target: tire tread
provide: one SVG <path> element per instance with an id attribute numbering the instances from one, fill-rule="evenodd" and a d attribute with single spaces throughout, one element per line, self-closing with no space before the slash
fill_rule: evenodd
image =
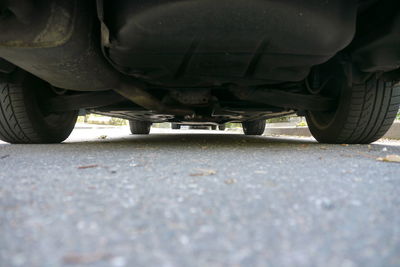
<path id="1" fill-rule="evenodd" d="M 130 129 L 132 134 L 135 134 L 146 135 L 150 133 L 151 122 L 134 120 L 129 120 Z"/>
<path id="2" fill-rule="evenodd" d="M 351 102 L 351 107 L 349 110 L 348 116 L 341 133 L 335 143 L 370 143 L 376 141 L 384 135 L 392 124 L 397 113 L 400 102 L 400 88 L 395 86 L 390 82 L 384 82 L 374 78 L 372 78 L 364 84 L 354 85 Z"/>
<path id="3" fill-rule="evenodd" d="M 263 120 L 248 121 L 242 122 L 243 130 L 244 134 L 247 135 L 261 135 L 264 133 L 266 124 L 266 120 L 261 119 Z"/>
<path id="4" fill-rule="evenodd" d="M 0 83 L 1 88 L 0 99 L 0 138 L 5 141 L 14 143 L 16 142 L 20 143 L 24 143 L 32 141 L 27 135 L 28 132 L 31 133 L 33 132 L 33 128 L 27 122 L 25 118 L 27 114 L 23 101 L 22 91 L 20 87 L 12 84 L 4 83 Z"/>
<path id="5" fill-rule="evenodd" d="M 60 115 L 59 119 L 55 125 L 45 124 L 44 119 L 41 115 L 35 108 L 39 108 L 36 104 L 34 99 L 30 93 L 32 88 L 28 88 L 23 82 L 15 83 L 0 82 L 0 140 L 10 143 L 22 144 L 43 143 L 59 143 L 66 139 L 74 127 L 77 116 L 77 111 L 73 111 Z"/>

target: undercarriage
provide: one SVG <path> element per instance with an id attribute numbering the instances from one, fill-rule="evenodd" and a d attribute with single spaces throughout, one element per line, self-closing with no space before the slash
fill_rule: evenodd
<path id="1" fill-rule="evenodd" d="M 238 0 L 154 1 L 99 0 L 95 1 L 29 0 L 10 1 L 0 0 L 0 75 L 1 95 L 0 138 L 11 143 L 61 142 L 68 136 L 77 113 L 81 111 L 117 117 L 148 125 L 158 122 L 169 122 L 179 124 L 208 123 L 220 125 L 230 122 L 252 123 L 292 114 L 306 116 L 311 131 L 318 141 L 332 143 L 369 143 L 381 137 L 388 129 L 396 114 L 400 100 L 400 92 L 397 83 L 400 77 L 400 2 L 393 0 L 342 0 L 330 1 L 310 0 L 306 1 Z M 9 107 L 20 106 L 22 102 L 26 116 L 19 119 Z M 35 132 L 31 137 L 27 132 Z"/>

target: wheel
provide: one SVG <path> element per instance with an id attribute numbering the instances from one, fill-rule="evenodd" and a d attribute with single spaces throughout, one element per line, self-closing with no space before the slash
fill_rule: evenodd
<path id="1" fill-rule="evenodd" d="M 0 139 L 6 142 L 17 144 L 54 143 L 59 143 L 65 140 L 69 136 L 75 125 L 79 111 L 74 111 L 58 113 L 54 113 L 47 111 L 44 104 L 47 99 L 57 94 L 49 84 L 27 73 L 21 71 L 15 74 L 15 82 L 10 82 L 0 81 Z"/>
<path id="2" fill-rule="evenodd" d="M 244 134 L 247 135 L 261 135 L 264 133 L 266 124 L 266 120 L 256 120 L 252 121 L 248 121 L 242 122 L 242 126 Z"/>
<path id="3" fill-rule="evenodd" d="M 212 125 L 211 128 L 211 130 L 217 130 L 217 126 L 216 125 Z"/>
<path id="4" fill-rule="evenodd" d="M 226 128 L 227 127 L 223 124 L 222 124 L 218 126 L 219 130 L 224 131 Z"/>
<path id="5" fill-rule="evenodd" d="M 147 121 L 131 120 L 129 120 L 130 130 L 132 134 L 145 135 L 149 134 L 152 123 Z"/>
<path id="6" fill-rule="evenodd" d="M 174 129 L 180 129 L 181 127 L 181 125 L 176 123 L 171 123 L 171 128 Z"/>
<path id="7" fill-rule="evenodd" d="M 329 112 L 306 112 L 306 119 L 311 133 L 318 142 L 325 143 L 348 143 L 367 144 L 376 141 L 385 134 L 392 124 L 399 108 L 400 98 L 400 87 L 394 87 L 392 82 L 387 82 L 379 78 L 375 75 L 369 78 L 365 83 L 359 84 L 349 84 L 348 80 L 342 67 L 338 64 L 330 66 L 331 75 L 334 79 L 329 80 L 321 93 L 327 95 L 332 94 L 336 95 L 338 102 L 337 108 Z"/>

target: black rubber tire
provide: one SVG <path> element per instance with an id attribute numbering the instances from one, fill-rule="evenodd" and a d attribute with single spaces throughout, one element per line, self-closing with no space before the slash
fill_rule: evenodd
<path id="1" fill-rule="evenodd" d="M 152 123 L 147 121 L 129 120 L 130 130 L 132 134 L 142 135 L 146 135 L 150 133 L 150 130 Z"/>
<path id="2" fill-rule="evenodd" d="M 400 87 L 394 87 L 392 82 L 386 82 L 374 76 L 363 84 L 354 84 L 350 87 L 344 75 L 340 77 L 335 76 L 335 80 L 339 80 L 340 93 L 338 106 L 336 110 L 329 113 L 317 112 L 306 112 L 306 118 L 310 131 L 316 140 L 322 143 L 345 144 L 367 144 L 375 141 L 382 137 L 388 130 L 392 124 L 398 111 L 400 102 Z"/>
<path id="3" fill-rule="evenodd" d="M 181 125 L 176 123 L 171 123 L 171 129 L 178 130 L 181 128 Z"/>
<path id="4" fill-rule="evenodd" d="M 248 121 L 242 122 L 242 126 L 244 134 L 247 135 L 261 135 L 264 133 L 266 125 L 266 120 L 256 120 L 252 121 Z"/>
<path id="5" fill-rule="evenodd" d="M 217 126 L 216 125 L 212 125 L 211 128 L 211 130 L 217 130 Z"/>
<path id="6" fill-rule="evenodd" d="M 227 127 L 223 124 L 221 125 L 218 126 L 218 127 L 220 131 L 224 131 L 226 128 Z"/>
<path id="7" fill-rule="evenodd" d="M 6 142 L 16 144 L 58 143 L 62 142 L 69 136 L 73 129 L 77 120 L 78 112 L 74 111 L 61 113 L 51 113 L 44 111 L 42 102 L 44 98 L 54 93 L 51 89 L 50 85 L 29 74 L 20 72 L 18 75 L 18 82 L 0 82 L 0 139 Z"/>

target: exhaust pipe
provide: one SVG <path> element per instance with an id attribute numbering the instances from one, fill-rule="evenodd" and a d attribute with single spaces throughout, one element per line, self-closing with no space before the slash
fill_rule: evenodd
<path id="1" fill-rule="evenodd" d="M 163 103 L 158 99 L 149 93 L 146 89 L 146 84 L 132 79 L 123 79 L 119 87 L 113 90 L 121 95 L 130 100 L 136 104 L 141 106 L 151 111 L 156 111 L 158 113 L 188 117 L 194 116 L 195 112 L 192 110 L 185 107 L 171 107 Z"/>

